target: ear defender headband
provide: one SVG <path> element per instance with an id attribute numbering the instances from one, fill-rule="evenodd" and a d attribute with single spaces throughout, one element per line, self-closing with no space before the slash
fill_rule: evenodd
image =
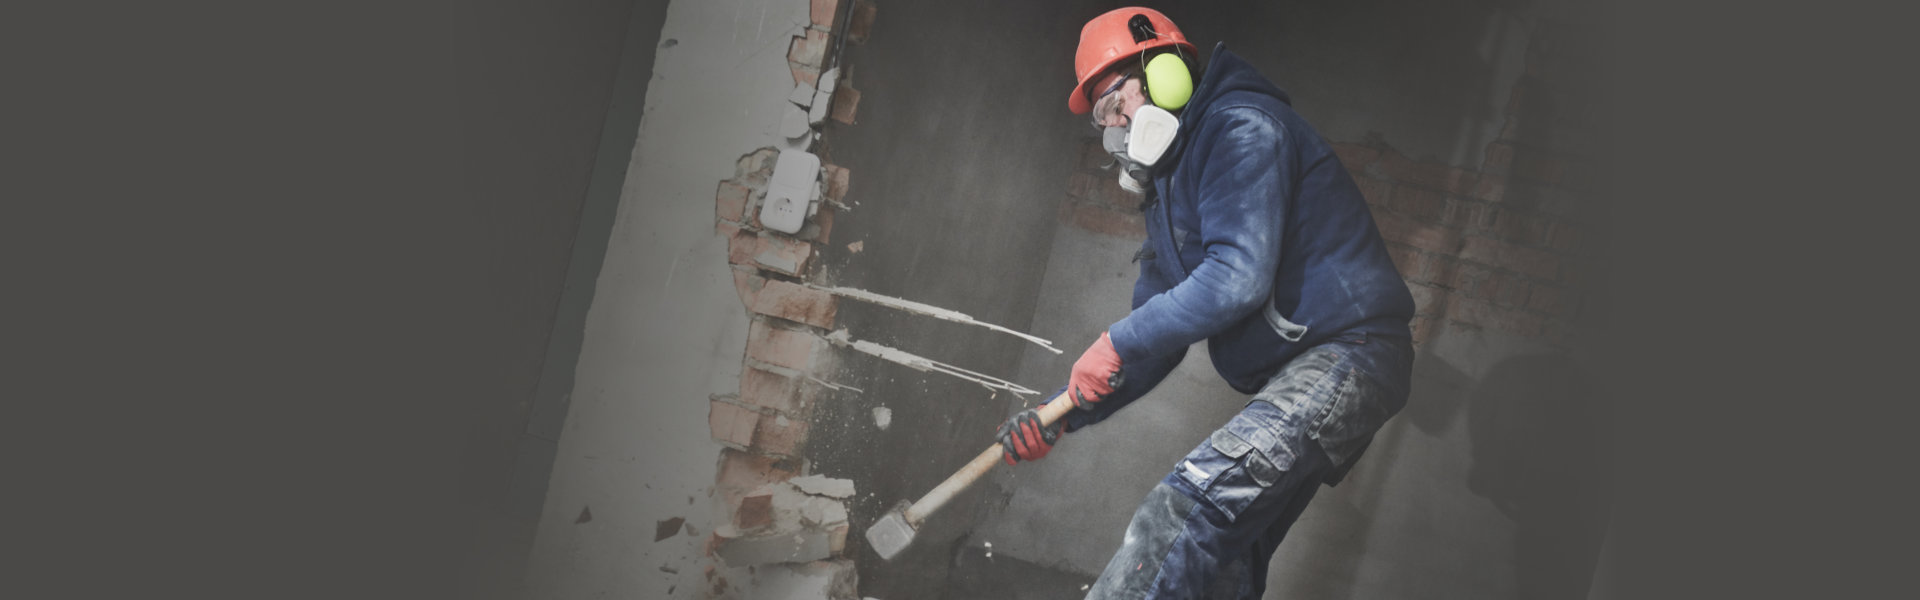
<path id="1" fill-rule="evenodd" d="M 1174 46 L 1174 52 L 1161 52 L 1148 59 L 1143 55 L 1144 68 L 1143 89 L 1156 106 L 1169 111 L 1179 110 L 1184 107 L 1191 98 L 1194 82 L 1184 56 L 1178 52 L 1178 46 Z M 1128 21 L 1128 28 L 1137 44 L 1160 36 L 1146 15 L 1140 13 Z"/>

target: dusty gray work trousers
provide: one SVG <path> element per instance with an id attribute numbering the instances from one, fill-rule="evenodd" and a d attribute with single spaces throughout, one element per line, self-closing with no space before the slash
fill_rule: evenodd
<path id="1" fill-rule="evenodd" d="M 1314 347 L 1293 360 L 1257 392 L 1242 411 L 1187 455 L 1147 496 L 1132 518 L 1121 546 L 1089 591 L 1088 599 L 1234 598 L 1256 600 L 1264 591 L 1269 562 L 1282 539 L 1336 466 L 1322 443 L 1337 444 L 1341 453 L 1355 460 L 1374 432 L 1405 403 L 1413 351 L 1405 340 L 1362 336 L 1342 338 Z"/>

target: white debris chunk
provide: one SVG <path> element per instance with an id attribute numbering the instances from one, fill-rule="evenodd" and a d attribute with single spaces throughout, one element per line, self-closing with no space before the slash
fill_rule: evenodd
<path id="1" fill-rule="evenodd" d="M 801 491 L 808 494 L 838 498 L 849 498 L 855 494 L 855 486 L 851 480 L 845 479 L 828 478 L 822 475 L 812 475 L 788 480 L 792 485 Z"/>
<path id="2" fill-rule="evenodd" d="M 872 412 L 876 426 L 880 429 L 884 431 L 890 426 L 891 418 L 891 410 L 885 406 L 874 407 Z"/>
<path id="3" fill-rule="evenodd" d="M 810 106 L 814 99 L 816 92 L 815 87 L 805 82 L 798 82 L 790 94 L 789 100 L 800 107 L 805 108 Z"/>

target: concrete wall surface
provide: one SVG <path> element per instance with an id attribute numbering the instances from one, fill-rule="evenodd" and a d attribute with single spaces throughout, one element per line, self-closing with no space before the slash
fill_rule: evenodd
<path id="1" fill-rule="evenodd" d="M 714 183 L 732 176 L 737 158 L 758 148 L 784 144 L 778 129 L 792 84 L 785 58 L 789 40 L 808 24 L 808 2 L 719 1 L 674 2 L 668 6 L 645 106 L 585 328 L 571 394 L 526 575 L 526 598 L 691 597 L 700 587 L 704 537 L 715 526 L 708 499 L 721 446 L 707 436 L 708 396 L 736 391 L 748 322 L 734 288 L 725 238 L 714 233 Z M 682 520 L 670 537 L 655 541 L 664 521 Z"/>

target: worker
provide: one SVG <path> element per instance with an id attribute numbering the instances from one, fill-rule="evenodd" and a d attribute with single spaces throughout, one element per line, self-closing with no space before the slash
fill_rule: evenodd
<path id="1" fill-rule="evenodd" d="M 1007 462 L 1039 460 L 1066 434 L 1099 422 L 1154 388 L 1183 359 L 1190 345 L 1205 339 L 1214 367 L 1229 385 L 1252 398 L 1239 413 L 1204 439 L 1147 494 L 1128 526 L 1121 545 L 1089 591 L 1089 598 L 1261 597 L 1269 562 L 1280 541 L 1322 484 L 1335 485 L 1344 477 L 1385 422 L 1406 404 L 1413 355 L 1410 324 L 1415 305 L 1375 226 L 1364 197 L 1328 143 L 1290 105 L 1290 96 L 1220 44 L 1199 75 L 1196 48 L 1164 14 L 1145 8 L 1121 8 L 1093 18 L 1081 31 L 1074 67 L 1077 81 L 1067 101 L 1072 114 L 1090 114 L 1117 166 L 1122 186 L 1141 193 L 1147 241 L 1134 257 L 1139 267 L 1130 314 L 1109 326 L 1075 362 L 1063 391 L 1076 408 L 1058 423 L 1043 428 L 1033 408 L 1012 416 L 997 433 Z"/>

